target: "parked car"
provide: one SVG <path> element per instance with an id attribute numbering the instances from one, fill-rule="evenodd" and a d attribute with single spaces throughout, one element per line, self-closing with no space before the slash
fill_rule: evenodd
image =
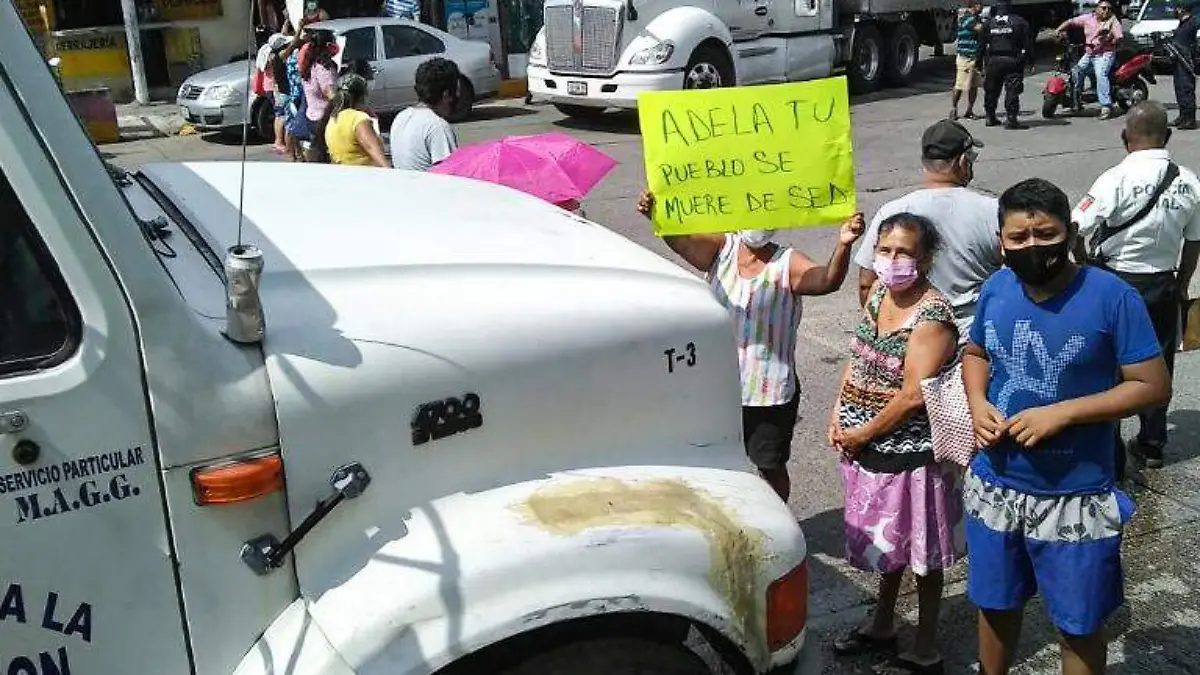
<path id="1" fill-rule="evenodd" d="M 1164 0 L 1148 0 L 1142 4 L 1135 23 L 1128 31 L 1129 37 L 1140 46 L 1148 48 L 1154 47 L 1153 59 L 1156 67 L 1162 68 L 1170 65 L 1171 60 L 1162 46 L 1155 46 L 1154 38 L 1156 34 L 1170 34 L 1174 32 L 1179 23 L 1174 13 L 1175 2 Z"/>
<path id="2" fill-rule="evenodd" d="M 249 78 L 253 76 L 252 63 L 246 60 L 239 60 L 197 73 L 186 79 L 178 91 L 177 100 L 184 121 L 203 131 L 221 131 L 239 129 L 246 120 L 246 110 L 250 111 L 251 129 L 262 138 L 273 138 L 273 106 L 268 98 L 255 95 L 250 91 Z"/>
<path id="3" fill-rule="evenodd" d="M 475 103 L 495 96 L 499 90 L 501 77 L 489 44 L 460 39 L 430 26 L 406 20 L 374 17 L 351 19 L 337 19 L 311 25 L 307 30 L 332 32 L 341 48 L 337 61 L 366 74 L 370 81 L 370 105 L 380 114 L 395 113 L 417 102 L 414 88 L 416 68 L 427 59 L 439 56 L 455 61 L 462 73 L 460 106 L 451 118 L 455 121 L 466 119 Z M 272 138 L 273 111 L 270 100 L 249 92 L 249 70 L 247 61 L 242 60 L 195 74 L 186 80 L 180 88 L 177 101 L 184 119 L 203 132 L 237 129 L 246 121 L 246 110 L 250 113 L 251 128 L 262 138 Z"/>

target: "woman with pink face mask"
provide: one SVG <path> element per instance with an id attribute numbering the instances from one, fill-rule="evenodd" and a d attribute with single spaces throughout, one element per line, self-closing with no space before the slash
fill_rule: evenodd
<path id="1" fill-rule="evenodd" d="M 961 488 L 956 467 L 935 462 L 932 437 L 920 383 L 953 364 L 958 347 L 953 307 L 930 283 L 927 276 L 941 238 L 930 219 L 904 212 L 882 221 L 873 266 L 878 279 L 869 292 L 863 315 L 851 342 L 851 358 L 845 372 L 828 431 L 828 443 L 841 453 L 840 467 L 844 485 L 846 550 L 851 565 L 881 575 L 879 598 L 872 618 L 833 644 L 836 655 L 879 653 L 890 658 L 875 669 L 876 673 L 942 673 L 942 659 L 937 646 L 937 623 L 943 582 L 942 570 L 954 564 L 962 554 L 954 539 L 963 515 Z M 920 619 L 912 649 L 898 654 L 894 623 L 895 604 L 905 568 L 917 575 Z"/>

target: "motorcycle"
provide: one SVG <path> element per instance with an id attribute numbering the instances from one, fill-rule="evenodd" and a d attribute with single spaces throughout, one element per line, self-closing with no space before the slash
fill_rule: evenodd
<path id="1" fill-rule="evenodd" d="M 1071 70 L 1085 54 L 1084 45 L 1069 41 L 1064 43 L 1062 52 L 1056 57 L 1054 71 L 1044 86 L 1042 116 L 1048 119 L 1053 118 L 1060 106 L 1077 111 L 1081 110 L 1085 104 L 1098 102 L 1093 76 L 1089 87 L 1086 73 L 1080 86 L 1072 86 Z M 1153 50 L 1148 48 L 1131 49 L 1119 47 L 1109 74 L 1113 101 L 1123 112 L 1149 98 L 1149 85 L 1157 82 L 1151 66 Z"/>

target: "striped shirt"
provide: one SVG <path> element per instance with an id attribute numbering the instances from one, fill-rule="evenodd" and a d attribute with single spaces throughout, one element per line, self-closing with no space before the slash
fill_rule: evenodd
<path id="1" fill-rule="evenodd" d="M 415 20 L 419 20 L 420 10 L 420 5 L 418 0 L 385 0 L 384 7 L 385 13 L 388 17 L 397 18 L 403 18 Z"/>
<path id="2" fill-rule="evenodd" d="M 960 21 L 957 40 L 957 47 L 956 51 L 957 55 L 967 58 L 978 58 L 980 51 L 980 46 L 978 38 L 978 34 L 975 29 L 980 20 L 977 16 L 967 14 Z"/>
<path id="3" fill-rule="evenodd" d="M 781 405 L 789 402 L 798 394 L 795 372 L 795 354 L 798 327 L 802 312 L 802 301 L 791 291 L 789 275 L 791 249 L 778 247 L 770 260 L 754 278 L 744 278 L 739 272 L 737 258 L 740 241 L 736 235 L 729 234 L 708 276 L 713 293 L 732 315 L 739 363 L 743 406 L 758 407 Z"/>

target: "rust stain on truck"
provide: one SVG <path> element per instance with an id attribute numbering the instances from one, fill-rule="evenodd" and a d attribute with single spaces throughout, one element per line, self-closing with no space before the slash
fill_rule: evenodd
<path id="1" fill-rule="evenodd" d="M 764 550 L 764 534 L 740 523 L 731 510 L 706 492 L 679 480 L 662 479 L 636 482 L 627 482 L 612 478 L 592 478 L 544 486 L 515 508 L 529 520 L 548 531 L 563 535 L 575 535 L 592 528 L 622 526 L 690 527 L 702 533 L 710 544 L 711 560 L 709 578 L 712 585 L 728 602 L 735 623 L 750 646 L 761 644 L 764 638 L 760 619 L 757 577 Z"/>

